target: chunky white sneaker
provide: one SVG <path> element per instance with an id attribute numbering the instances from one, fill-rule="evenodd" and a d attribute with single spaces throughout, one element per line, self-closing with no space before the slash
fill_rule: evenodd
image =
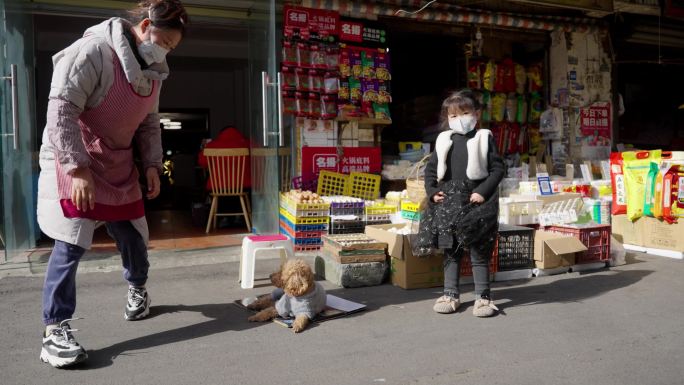
<path id="1" fill-rule="evenodd" d="M 475 301 L 473 311 L 473 315 L 477 317 L 490 317 L 496 314 L 497 311 L 499 311 L 498 307 L 496 307 L 491 299 L 487 297 L 481 297 Z"/>
<path id="2" fill-rule="evenodd" d="M 149 315 L 149 311 L 151 300 L 145 288 L 141 287 L 129 287 L 125 312 L 125 319 L 130 321 L 137 320 L 147 317 Z"/>
<path id="3" fill-rule="evenodd" d="M 49 335 L 43 337 L 42 348 L 40 356 L 40 360 L 51 365 L 56 368 L 61 368 L 77 364 L 87 359 L 87 354 L 84 348 L 78 344 L 71 333 L 78 329 L 71 329 L 68 322 L 79 318 L 69 319 L 60 322 L 59 326 L 51 331 Z"/>

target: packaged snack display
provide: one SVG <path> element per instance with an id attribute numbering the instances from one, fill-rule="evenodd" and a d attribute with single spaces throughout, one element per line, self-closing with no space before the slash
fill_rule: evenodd
<path id="1" fill-rule="evenodd" d="M 320 94 L 311 92 L 308 96 L 309 100 L 309 117 L 315 119 L 320 119 L 322 116 L 322 108 Z"/>
<path id="2" fill-rule="evenodd" d="M 310 53 L 311 67 L 317 69 L 327 69 L 326 54 L 325 50 L 320 45 L 316 44 L 312 44 L 310 47 Z"/>
<path id="3" fill-rule="evenodd" d="M 663 201 L 662 205 L 663 209 L 663 219 L 669 223 L 677 223 L 679 218 L 684 218 L 684 165 L 673 165 L 665 174 L 663 177 Z"/>
<path id="4" fill-rule="evenodd" d="M 308 94 L 301 92 L 295 92 L 296 104 L 296 115 L 299 117 L 309 117 L 311 114 L 311 109 L 310 102 L 308 98 Z"/>
<path id="5" fill-rule="evenodd" d="M 286 66 L 296 66 L 298 63 L 298 56 L 297 49 L 296 45 L 289 41 L 284 41 L 282 51 L 282 64 Z"/>
<path id="6" fill-rule="evenodd" d="M 519 64 L 515 64 L 515 78 L 516 88 L 515 92 L 519 94 L 524 94 L 526 90 L 527 78 L 527 74 L 524 66 Z"/>
<path id="7" fill-rule="evenodd" d="M 333 95 L 321 95 L 321 103 L 322 109 L 321 114 L 321 118 L 326 119 L 334 119 L 337 115 L 337 98 Z"/>
<path id="8" fill-rule="evenodd" d="M 527 74 L 529 89 L 530 93 L 538 92 L 542 91 L 543 87 L 543 77 L 541 64 L 536 64 L 529 67 Z"/>
<path id="9" fill-rule="evenodd" d="M 362 62 L 362 72 L 361 77 L 367 79 L 376 79 L 376 72 L 375 57 L 372 51 L 365 50 L 361 52 Z"/>
<path id="10" fill-rule="evenodd" d="M 385 103 L 373 103 L 373 105 L 374 117 L 377 119 L 390 120 L 391 118 L 389 109 L 389 105 Z"/>
<path id="11" fill-rule="evenodd" d="M 351 50 L 350 54 L 351 66 L 351 76 L 357 78 L 357 79 L 362 77 L 363 69 L 363 63 L 360 50 Z"/>
<path id="12" fill-rule="evenodd" d="M 622 153 L 617 152 L 615 153 L 611 153 L 610 158 L 610 171 L 613 188 L 612 197 L 612 215 L 627 214 L 627 205 L 626 192 L 625 179 L 623 171 L 623 162 Z"/>
<path id="13" fill-rule="evenodd" d="M 295 95 L 295 91 L 282 91 L 283 101 L 283 105 L 284 113 L 293 115 L 297 114 L 297 107 Z"/>
<path id="14" fill-rule="evenodd" d="M 506 106 L 505 119 L 511 123 L 515 123 L 517 116 L 518 100 L 515 94 L 512 93 L 507 96 L 506 102 Z"/>
<path id="15" fill-rule="evenodd" d="M 495 62 L 491 60 L 487 62 L 483 76 L 482 87 L 486 90 L 491 92 L 494 91 L 496 76 L 497 70 Z"/>
<path id="16" fill-rule="evenodd" d="M 296 74 L 295 69 L 291 67 L 284 66 L 282 68 L 283 80 L 284 84 L 281 87 L 285 90 L 297 90 L 297 78 Z"/>
<path id="17" fill-rule="evenodd" d="M 350 92 L 350 85 L 349 80 L 348 78 L 344 78 L 339 80 L 338 104 L 347 104 L 351 103 Z"/>
<path id="18" fill-rule="evenodd" d="M 643 216 L 645 187 L 648 173 L 650 169 L 650 163 L 653 161 L 659 162 L 660 156 L 660 150 L 654 150 L 652 151 L 626 152 L 622 154 L 623 160 L 623 170 L 625 178 L 626 189 L 627 213 L 628 219 L 633 221 Z"/>
<path id="19" fill-rule="evenodd" d="M 510 58 L 507 58 L 497 65 L 496 76 L 494 90 L 498 92 L 502 92 L 506 93 L 515 92 L 516 90 L 515 66 L 513 62 Z"/>
<path id="20" fill-rule="evenodd" d="M 543 100 L 540 94 L 535 92 L 531 96 L 530 101 L 530 105 L 528 117 L 528 121 L 537 122 L 539 119 L 543 110 Z"/>
<path id="21" fill-rule="evenodd" d="M 378 91 L 377 102 L 380 103 L 390 103 L 392 99 L 391 100 L 391 95 L 388 82 L 382 80 L 378 80 L 377 83 Z"/>
<path id="22" fill-rule="evenodd" d="M 528 109 L 527 102 L 524 97 L 525 96 L 519 95 L 517 97 L 517 107 L 516 122 L 520 124 L 524 124 L 527 123 L 527 115 Z"/>
<path id="23" fill-rule="evenodd" d="M 308 68 L 312 67 L 311 62 L 311 53 L 308 44 L 299 42 L 301 43 L 297 43 L 297 65 L 301 68 Z"/>
<path id="24" fill-rule="evenodd" d="M 301 68 L 297 68 L 295 71 L 296 90 L 305 92 L 310 90 L 311 82 L 310 84 L 308 70 Z"/>
<path id="25" fill-rule="evenodd" d="M 474 61 L 469 64 L 467 76 L 468 88 L 475 89 L 479 89 L 483 88 L 481 80 L 482 76 L 480 68 L 480 62 Z"/>
<path id="26" fill-rule="evenodd" d="M 376 58 L 376 77 L 380 80 L 388 81 L 391 80 L 390 66 L 389 61 L 389 53 L 382 50 L 378 52 Z"/>
<path id="27" fill-rule="evenodd" d="M 333 71 L 337 71 L 339 67 L 339 63 L 340 53 L 339 49 L 336 47 L 326 47 L 325 51 L 326 57 L 326 68 Z"/>
<path id="28" fill-rule="evenodd" d="M 652 161 L 649 166 L 646 182 L 645 181 L 644 206 L 643 211 L 644 215 L 654 217 L 653 208 L 655 197 L 655 185 L 659 169 L 658 164 Z"/>
<path id="29" fill-rule="evenodd" d="M 362 94 L 362 102 L 378 102 L 378 82 L 374 80 L 369 80 L 363 79 L 361 80 Z"/>
<path id="30" fill-rule="evenodd" d="M 323 80 L 322 76 L 320 72 L 315 70 L 309 70 L 308 75 L 308 79 L 309 85 L 308 90 L 314 92 L 321 92 L 323 87 Z"/>
<path id="31" fill-rule="evenodd" d="M 348 78 L 352 75 L 351 66 L 351 59 L 350 52 L 347 48 L 340 51 L 339 65 L 339 69 L 341 78 Z"/>
<path id="32" fill-rule="evenodd" d="M 356 105 L 361 105 L 362 95 L 361 81 L 357 78 L 349 78 L 350 98 L 350 103 Z"/>
<path id="33" fill-rule="evenodd" d="M 482 106 L 483 104 L 482 118 L 481 116 L 482 121 L 486 123 L 491 121 L 491 113 L 492 109 L 491 96 L 490 92 L 486 91 L 482 91 Z"/>
<path id="34" fill-rule="evenodd" d="M 336 74 L 330 72 L 326 72 L 324 76 L 323 91 L 326 94 L 337 94 L 339 91 L 339 80 Z"/>
<path id="35" fill-rule="evenodd" d="M 507 98 L 505 94 L 497 93 L 492 96 L 491 101 L 492 107 L 491 114 L 492 121 L 498 122 L 502 122 L 504 120 L 506 107 L 506 102 Z"/>

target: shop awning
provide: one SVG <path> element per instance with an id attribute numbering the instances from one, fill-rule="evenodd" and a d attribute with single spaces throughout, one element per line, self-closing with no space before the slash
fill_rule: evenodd
<path id="1" fill-rule="evenodd" d="M 380 2 L 337 0 L 302 0 L 300 5 L 304 7 L 337 11 L 341 14 L 349 17 L 375 19 L 379 16 L 409 18 L 424 21 L 454 24 L 469 24 L 498 27 L 548 31 L 560 30 L 566 32 L 586 32 L 595 30 L 599 28 L 595 20 L 553 16 L 526 15 L 487 11 L 446 4 L 435 3 L 418 13 L 409 13 L 420 9 L 427 2 L 410 0 L 406 1 L 388 1 Z M 397 13 L 401 9 L 408 11 Z"/>

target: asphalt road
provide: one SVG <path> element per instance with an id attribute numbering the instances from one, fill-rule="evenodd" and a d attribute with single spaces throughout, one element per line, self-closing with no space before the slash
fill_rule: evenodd
<path id="1" fill-rule="evenodd" d="M 494 297 L 505 313 L 489 320 L 472 317 L 472 285 L 464 286 L 463 304 L 456 315 L 437 315 L 430 308 L 439 291 L 435 289 L 407 291 L 387 285 L 355 289 L 340 289 L 324 283 L 332 294 L 368 304 L 367 312 L 318 324 L 298 335 L 273 323 L 257 324 L 246 322 L 248 313 L 232 304 L 235 299 L 271 291 L 269 287 L 241 291 L 236 280 L 238 263 L 231 263 L 153 270 L 148 285 L 153 305 L 150 319 L 134 322 L 123 321 L 126 287 L 120 272 L 78 274 L 78 315 L 86 319 L 73 323 L 78 341 L 90 351 L 87 363 L 69 370 L 58 370 L 40 362 L 42 277 L 10 277 L 0 279 L 0 342 L 3 354 L 0 364 L 0 384 L 327 384 L 593 384 L 684 384 L 684 261 L 641 255 L 628 257 L 629 265 L 590 273 L 576 273 L 494 284 Z M 258 272 L 261 276 L 276 268 L 276 259 L 260 263 Z"/>

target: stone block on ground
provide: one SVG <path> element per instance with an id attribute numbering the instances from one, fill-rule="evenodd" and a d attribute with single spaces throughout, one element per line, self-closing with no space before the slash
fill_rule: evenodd
<path id="1" fill-rule="evenodd" d="M 350 288 L 354 287 L 373 286 L 382 284 L 387 274 L 388 267 L 386 262 L 371 262 L 357 263 L 341 264 L 335 261 L 328 256 L 324 255 L 320 255 L 315 258 L 315 273 L 320 277 L 339 286 Z"/>

